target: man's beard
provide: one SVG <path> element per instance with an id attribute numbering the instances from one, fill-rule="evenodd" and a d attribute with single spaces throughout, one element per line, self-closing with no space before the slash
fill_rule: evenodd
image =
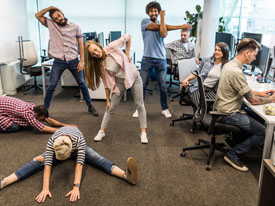
<path id="1" fill-rule="evenodd" d="M 150 20 L 154 22 L 157 21 L 157 16 L 150 16 Z"/>
<path id="2" fill-rule="evenodd" d="M 64 23 L 58 22 L 57 24 L 61 26 L 63 26 L 67 25 L 67 23 L 68 19 L 64 17 Z"/>

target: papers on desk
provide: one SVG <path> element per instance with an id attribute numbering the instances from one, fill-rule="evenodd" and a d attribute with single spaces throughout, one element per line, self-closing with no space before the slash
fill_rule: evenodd
<path id="1" fill-rule="evenodd" d="M 263 105 L 264 111 L 264 112 L 266 115 L 270 115 L 275 116 L 275 105 L 273 104 L 266 104 L 268 105 Z"/>
<path id="2" fill-rule="evenodd" d="M 188 77 L 191 73 L 192 71 L 197 69 L 197 66 L 195 58 L 191 58 L 193 59 L 186 59 L 178 60 L 179 75 L 180 81 L 182 81 Z"/>

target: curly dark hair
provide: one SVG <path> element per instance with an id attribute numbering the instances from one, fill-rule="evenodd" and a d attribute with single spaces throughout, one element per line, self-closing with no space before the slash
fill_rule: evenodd
<path id="1" fill-rule="evenodd" d="M 159 3 L 155 1 L 151 1 L 153 2 L 148 3 L 146 7 L 146 13 L 149 14 L 149 11 L 154 8 L 156 8 L 158 11 L 159 12 L 162 10 L 161 7 Z"/>

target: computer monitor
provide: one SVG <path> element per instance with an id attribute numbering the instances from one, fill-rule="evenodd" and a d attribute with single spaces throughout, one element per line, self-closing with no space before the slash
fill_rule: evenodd
<path id="1" fill-rule="evenodd" d="M 97 41 L 97 33 L 95 32 L 86 32 L 88 33 L 83 33 L 83 43 L 85 44 L 86 41 L 89 40 Z"/>
<path id="2" fill-rule="evenodd" d="M 265 71 L 266 66 L 269 56 L 269 48 L 267 46 L 263 45 L 261 45 L 262 49 L 258 52 L 257 56 L 259 56 L 259 63 L 258 67 L 261 71 L 263 74 Z"/>
<path id="3" fill-rule="evenodd" d="M 110 42 L 111 42 L 120 38 L 121 36 L 121 31 L 111 31 L 109 35 Z"/>
<path id="4" fill-rule="evenodd" d="M 104 47 L 104 33 L 102 32 L 101 31 L 98 35 L 98 41 L 101 46 Z"/>
<path id="5" fill-rule="evenodd" d="M 242 34 L 242 38 L 240 39 L 247 38 L 251 38 L 256 40 L 257 42 L 261 44 L 262 40 L 262 34 L 258 33 L 243 32 Z"/>
<path id="6" fill-rule="evenodd" d="M 229 47 L 230 55 L 233 56 L 234 54 L 235 44 L 235 40 L 234 36 L 230 33 L 216 32 L 216 35 L 215 44 L 219 42 L 223 42 L 227 43 Z"/>
<path id="7" fill-rule="evenodd" d="M 258 65 L 256 65 L 259 69 L 261 71 L 263 79 L 262 77 L 259 81 L 260 82 L 266 82 L 266 80 L 268 73 L 269 72 L 272 61 L 272 57 L 270 57 L 270 49 L 266 46 L 261 44 L 262 50 L 258 52 L 257 56 L 258 60 Z"/>

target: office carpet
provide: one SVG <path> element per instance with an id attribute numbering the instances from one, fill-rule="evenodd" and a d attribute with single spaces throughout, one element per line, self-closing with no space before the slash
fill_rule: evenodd
<path id="1" fill-rule="evenodd" d="M 73 205 L 103 205 L 109 206 L 140 205 L 145 206 L 150 205 L 211 206 L 252 206 L 257 205 L 258 193 L 258 181 L 260 168 L 261 152 L 254 149 L 242 158 L 249 168 L 249 172 L 240 172 L 223 163 L 223 155 L 219 151 L 214 154 L 211 171 L 205 171 L 205 167 L 208 151 L 189 151 L 184 159 L 180 155 L 182 147 L 193 146 L 198 138 L 210 139 L 204 131 L 198 131 L 194 134 L 190 133 L 191 121 L 179 122 L 173 127 L 169 126 L 170 120 L 161 115 L 158 90 L 154 90 L 153 95 L 148 95 L 145 103 L 147 111 L 149 145 L 140 144 L 139 133 L 139 121 L 131 116 L 135 110 L 131 91 L 128 92 L 128 101 L 120 104 L 117 112 L 113 117 L 106 131 L 106 135 L 102 142 L 94 142 L 93 139 L 99 129 L 105 108 L 105 101 L 95 100 L 93 104 L 99 113 L 99 117 L 94 117 L 88 113 L 86 104 L 73 97 L 80 90 L 73 88 L 59 88 L 54 95 L 50 110 L 50 116 L 62 122 L 78 125 L 84 136 L 88 145 L 118 166 L 125 169 L 127 157 L 132 156 L 137 160 L 139 181 L 137 185 L 133 186 L 118 178 L 106 174 L 102 171 L 88 165 L 84 166 L 83 175 L 80 190 L 81 199 Z M 17 133 L 9 134 L 0 134 L 0 174 L 6 176 L 25 164 L 44 151 L 50 134 L 43 134 L 33 129 L 24 129 Z M 35 198 L 42 189 L 42 179 L 43 173 L 42 171 L 24 180 L 9 186 L 0 191 L 0 206 L 31 205 L 37 205 Z M 53 167 L 50 182 L 50 188 L 52 195 L 52 199 L 48 198 L 43 205 L 72 205 L 65 196 L 73 186 L 75 160 L 68 160 Z M 38 104 L 43 103 L 41 92 L 30 91 L 25 95 L 20 91 L 15 97 Z M 190 111 L 190 108 L 180 106 L 177 99 L 173 102 L 169 102 L 169 108 L 174 118 L 180 116 L 183 111 Z"/>

